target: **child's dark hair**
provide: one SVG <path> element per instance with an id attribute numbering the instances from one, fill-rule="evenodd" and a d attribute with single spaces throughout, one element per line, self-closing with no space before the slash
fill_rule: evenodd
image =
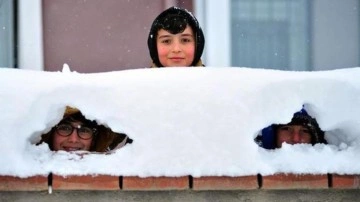
<path id="1" fill-rule="evenodd" d="M 189 21 L 186 16 L 182 13 L 173 13 L 175 14 L 170 14 L 166 16 L 162 16 L 162 18 L 158 19 L 157 23 L 154 27 L 158 30 L 163 29 L 171 33 L 171 34 L 175 34 L 182 33 L 185 29 L 188 24 L 190 25 Z"/>

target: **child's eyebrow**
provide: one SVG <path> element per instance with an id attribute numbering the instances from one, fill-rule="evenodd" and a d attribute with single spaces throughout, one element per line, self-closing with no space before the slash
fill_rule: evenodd
<path id="1" fill-rule="evenodd" d="M 160 39 L 163 38 L 170 38 L 172 36 L 168 35 L 161 35 L 157 37 Z"/>
<path id="2" fill-rule="evenodd" d="M 193 35 L 194 34 L 184 33 L 186 34 L 181 34 L 181 36 L 188 36 L 192 37 Z"/>

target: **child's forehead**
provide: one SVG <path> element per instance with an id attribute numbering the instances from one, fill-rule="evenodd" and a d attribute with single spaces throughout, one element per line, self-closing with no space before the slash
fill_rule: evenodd
<path id="1" fill-rule="evenodd" d="M 307 125 L 305 124 L 301 124 L 298 123 L 294 124 L 288 124 L 284 126 L 297 127 L 307 127 Z"/>
<path id="2" fill-rule="evenodd" d="M 297 127 L 308 128 L 309 126 L 307 124 L 303 123 L 304 124 L 300 123 L 290 123 L 286 124 L 279 124 L 279 127 Z"/>
<path id="3" fill-rule="evenodd" d="M 179 35 L 177 34 L 186 35 L 193 35 L 193 30 L 189 24 L 187 24 L 185 29 L 180 31 L 176 33 L 174 33 L 170 30 L 164 29 L 166 28 L 161 28 L 157 31 L 157 35 L 158 37 L 164 35 L 170 35 L 168 36 L 175 35 Z"/>
<path id="4" fill-rule="evenodd" d="M 65 119 L 61 120 L 61 123 L 69 123 L 82 124 L 85 122 L 82 120 L 77 119 L 73 117 L 66 117 L 68 118 L 63 118 Z"/>

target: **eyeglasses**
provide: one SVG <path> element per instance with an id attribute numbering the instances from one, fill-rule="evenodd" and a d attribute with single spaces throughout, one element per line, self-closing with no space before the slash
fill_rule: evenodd
<path id="1" fill-rule="evenodd" d="M 76 129 L 78 137 L 85 140 L 91 139 L 97 132 L 96 128 L 91 128 L 84 126 L 79 125 L 75 127 L 69 123 L 59 123 L 55 128 L 56 132 L 61 136 L 66 137 L 71 135 L 75 129 Z"/>

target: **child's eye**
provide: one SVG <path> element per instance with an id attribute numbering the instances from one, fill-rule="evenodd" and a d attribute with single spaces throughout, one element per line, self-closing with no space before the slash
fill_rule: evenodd
<path id="1" fill-rule="evenodd" d="M 161 43 L 166 44 L 170 44 L 171 42 L 171 40 L 169 39 L 168 39 L 161 40 Z"/>
<path id="2" fill-rule="evenodd" d="M 282 126 L 280 129 L 280 130 L 285 131 L 290 131 L 291 129 L 291 127 L 287 126 Z"/>
<path id="3" fill-rule="evenodd" d="M 188 38 L 184 38 L 183 37 L 182 42 L 187 43 L 192 41 L 192 39 Z"/>
<path id="4" fill-rule="evenodd" d="M 302 128 L 302 133 L 309 134 L 310 133 L 309 129 L 305 128 L 303 130 Z"/>

